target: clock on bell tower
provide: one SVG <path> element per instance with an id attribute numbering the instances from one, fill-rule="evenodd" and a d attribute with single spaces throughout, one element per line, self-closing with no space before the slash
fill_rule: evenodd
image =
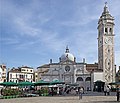
<path id="1" fill-rule="evenodd" d="M 98 22 L 98 29 L 97 27 L 98 31 L 98 69 L 102 69 L 103 70 L 104 82 L 107 83 L 114 82 L 115 80 L 115 71 L 114 56 L 114 17 L 112 17 L 108 10 L 107 3 L 105 3 L 104 10 Z"/>

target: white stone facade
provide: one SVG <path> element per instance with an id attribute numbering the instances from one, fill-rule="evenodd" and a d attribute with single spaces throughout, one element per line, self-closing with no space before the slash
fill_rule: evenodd
<path id="1" fill-rule="evenodd" d="M 67 84 L 78 84 L 79 86 L 83 86 L 86 90 L 89 89 L 90 91 L 91 87 L 90 89 L 91 85 L 91 78 L 90 71 L 89 73 L 86 69 L 86 64 L 84 62 L 78 63 L 75 61 L 75 57 L 71 54 L 70 55 L 69 50 L 67 47 L 66 50 L 65 54 L 60 57 L 60 61 L 57 63 L 52 63 L 52 60 L 50 64 L 48 64 L 41 66 L 37 68 L 38 70 L 38 76 L 39 80 L 41 79 L 45 81 L 50 81 L 59 80 L 65 82 Z"/>

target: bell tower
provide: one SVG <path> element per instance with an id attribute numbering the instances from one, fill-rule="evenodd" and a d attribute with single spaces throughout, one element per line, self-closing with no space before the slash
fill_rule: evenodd
<path id="1" fill-rule="evenodd" d="M 107 6 L 107 2 L 106 1 L 103 12 L 99 19 L 98 24 L 98 29 L 97 27 L 98 31 L 98 69 L 102 69 L 103 70 L 103 74 L 105 83 L 107 83 L 114 82 L 115 80 L 115 71 L 114 56 L 114 17 L 110 14 Z"/>

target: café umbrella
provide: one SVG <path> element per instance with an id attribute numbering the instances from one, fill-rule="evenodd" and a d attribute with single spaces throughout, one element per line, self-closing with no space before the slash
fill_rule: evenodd
<path id="1" fill-rule="evenodd" d="M 36 86 L 47 85 L 51 84 L 50 83 L 46 81 L 41 80 L 33 84 Z"/>
<path id="2" fill-rule="evenodd" d="M 53 80 L 55 81 L 50 82 L 50 85 L 59 84 L 65 84 L 65 82 L 57 80 Z"/>
<path id="3" fill-rule="evenodd" d="M 16 84 L 19 86 L 30 86 L 35 85 L 31 82 L 25 81 L 27 82 L 20 82 Z"/>
<path id="4" fill-rule="evenodd" d="M 14 82 L 2 82 L 4 83 L 0 83 L 0 85 L 5 86 L 16 86 L 18 85 Z"/>
<path id="5" fill-rule="evenodd" d="M 120 82 L 112 82 L 110 83 L 108 84 L 110 85 L 120 85 Z"/>
<path id="6" fill-rule="evenodd" d="M 116 85 L 120 85 L 120 82 L 116 82 Z"/>
<path id="7" fill-rule="evenodd" d="M 108 84 L 110 85 L 116 85 L 116 82 L 112 82 L 110 83 Z"/>

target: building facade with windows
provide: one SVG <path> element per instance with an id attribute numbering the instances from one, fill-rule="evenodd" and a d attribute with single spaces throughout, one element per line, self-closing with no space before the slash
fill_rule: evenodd
<path id="1" fill-rule="evenodd" d="M 26 81 L 33 82 L 34 72 L 33 68 L 25 66 L 21 66 L 23 67 L 13 68 L 10 70 L 9 69 L 7 76 L 8 74 L 8 81 L 16 82 L 17 83 L 22 81 Z"/>
<path id="2" fill-rule="evenodd" d="M 0 64 L 0 83 L 7 81 L 6 80 L 6 65 L 2 64 L 1 66 Z"/>

